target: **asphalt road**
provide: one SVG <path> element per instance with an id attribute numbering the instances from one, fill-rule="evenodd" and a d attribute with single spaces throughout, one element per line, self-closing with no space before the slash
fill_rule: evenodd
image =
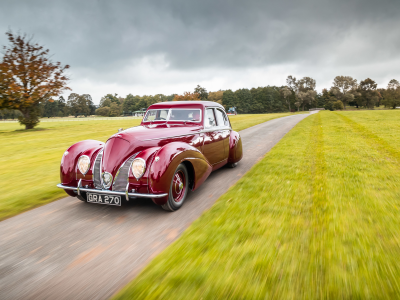
<path id="1" fill-rule="evenodd" d="M 235 169 L 223 168 L 213 173 L 197 191 L 189 193 L 187 200 L 181 209 L 172 213 L 166 212 L 148 200 L 138 200 L 121 207 L 117 207 L 85 203 L 73 197 L 68 197 L 0 222 L 0 299 L 107 299 L 137 275 L 149 261 L 175 240 L 186 228 L 206 210 L 261 158 L 291 129 L 309 114 L 299 114 L 269 121 L 244 130 L 240 132 L 243 141 L 244 157 Z"/>

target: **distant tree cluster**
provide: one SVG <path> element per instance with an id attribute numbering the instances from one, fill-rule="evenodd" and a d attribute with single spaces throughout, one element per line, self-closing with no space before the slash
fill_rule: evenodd
<path id="1" fill-rule="evenodd" d="M 127 95 L 123 102 L 122 109 L 122 113 L 125 115 L 132 115 L 135 111 L 139 111 L 145 109 L 146 109 L 151 105 L 155 103 L 168 101 L 172 101 L 174 99 L 175 95 L 176 94 L 173 94 L 168 96 L 161 94 L 157 94 L 153 96 L 149 96 L 145 95 L 143 96 L 128 94 L 130 95 Z"/>
<path id="2" fill-rule="evenodd" d="M 96 115 L 111 117 L 113 117 L 121 115 L 123 102 L 124 102 L 124 99 L 120 97 L 119 98 L 117 94 L 111 95 L 113 94 L 108 94 L 101 98 L 99 108 L 95 111 Z"/>
<path id="3" fill-rule="evenodd" d="M 382 95 L 383 99 L 382 100 L 382 104 L 389 108 L 393 108 L 400 107 L 400 83 L 396 79 L 392 79 L 389 83 L 386 90 L 382 89 L 378 90 Z"/>
<path id="4" fill-rule="evenodd" d="M 96 114 L 102 116 L 112 117 L 124 115 L 132 115 L 136 112 L 145 110 L 154 103 L 168 101 L 183 101 L 206 100 L 219 103 L 227 109 L 235 106 L 237 113 L 265 113 L 306 110 L 317 107 L 333 110 L 341 110 L 350 107 L 372 109 L 381 105 L 393 109 L 400 106 L 400 83 L 395 79 L 391 79 L 386 89 L 378 89 L 375 81 L 369 78 L 359 82 L 350 76 L 335 76 L 330 89 L 323 89 L 321 94 L 316 92 L 316 80 L 310 77 L 305 77 L 298 79 L 291 75 L 287 77 L 285 86 L 268 86 L 249 89 L 245 88 L 234 91 L 230 90 L 221 90 L 209 93 L 204 87 L 197 85 L 193 92 L 187 91 L 183 95 L 173 94 L 168 96 L 161 94 L 150 96 L 146 95 L 142 96 L 130 94 L 124 98 L 114 94 L 108 94 L 102 97 L 99 107 L 95 106 L 89 94 L 70 93 L 66 102 L 61 94 L 70 89 L 67 85 L 69 78 L 65 75 L 68 65 L 62 66 L 60 62 L 54 63 L 49 59 L 49 51 L 23 35 L 15 36 L 10 30 L 7 34 L 10 45 L 4 48 L 4 55 L 0 64 L 0 119 L 11 119 L 18 118 L 21 124 L 27 129 L 34 128 L 39 122 L 39 117 L 87 116 Z"/>

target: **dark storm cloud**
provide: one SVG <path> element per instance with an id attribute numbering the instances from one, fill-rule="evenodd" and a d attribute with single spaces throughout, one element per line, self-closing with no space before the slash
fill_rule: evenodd
<path id="1" fill-rule="evenodd" d="M 370 64 L 399 59 L 400 2 L 394 1 L 357 0 L 353 1 L 338 0 L 332 1 L 315 0 L 287 1 L 218 1 L 214 0 L 198 1 L 58 1 L 2 1 L 0 3 L 0 31 L 4 32 L 10 29 L 36 35 L 35 39 L 46 45 L 55 54 L 54 58 L 77 68 L 89 70 L 95 76 L 112 74 L 147 57 L 161 56 L 170 70 L 201 70 L 206 68 L 235 69 L 257 68 L 283 64 L 298 65 L 315 72 L 327 66 L 337 68 Z M 6 41 L 5 35 L 0 35 L 0 43 L 4 45 Z"/>

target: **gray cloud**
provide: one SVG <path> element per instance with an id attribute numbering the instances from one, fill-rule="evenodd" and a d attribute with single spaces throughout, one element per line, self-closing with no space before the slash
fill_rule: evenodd
<path id="1" fill-rule="evenodd" d="M 345 0 L 255 1 L 221 1 L 216 0 L 194 1 L 181 0 L 173 1 L 19 1 L 1 0 L 0 5 L 0 33 L 9 29 L 34 34 L 37 41 L 49 48 L 54 55 L 54 59 L 71 65 L 72 85 L 84 90 L 85 83 L 89 93 L 100 93 L 105 84 L 118 90 L 127 91 L 130 87 L 141 93 L 153 94 L 157 92 L 170 92 L 174 89 L 192 89 L 195 83 L 207 83 L 209 89 L 249 87 L 272 84 L 284 84 L 287 74 L 306 75 L 316 78 L 319 89 L 329 84 L 335 75 L 351 75 L 360 80 L 370 77 L 382 84 L 391 77 L 400 77 L 399 65 L 400 57 L 399 50 L 400 5 L 398 1 Z M 5 35 L 0 35 L 0 44 L 7 44 Z"/>

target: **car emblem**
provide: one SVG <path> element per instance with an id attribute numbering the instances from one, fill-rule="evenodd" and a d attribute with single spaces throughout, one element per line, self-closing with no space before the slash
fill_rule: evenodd
<path id="1" fill-rule="evenodd" d="M 106 189 L 108 189 L 111 185 L 113 178 L 111 174 L 107 172 L 103 172 L 102 177 L 103 183 L 103 187 Z"/>

